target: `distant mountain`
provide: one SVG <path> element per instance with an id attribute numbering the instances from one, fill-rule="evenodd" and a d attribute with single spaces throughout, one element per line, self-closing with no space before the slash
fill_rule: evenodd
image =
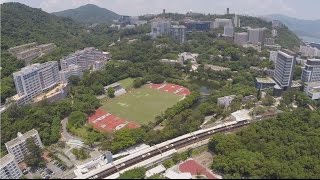
<path id="1" fill-rule="evenodd" d="M 268 15 L 267 18 L 277 20 L 279 20 L 287 26 L 288 26 L 288 28 L 300 36 L 306 36 L 310 37 L 319 38 L 320 40 L 320 19 L 318 20 L 304 20 L 290 17 L 278 14 L 271 14 L 273 15 Z"/>
<path id="2" fill-rule="evenodd" d="M 57 16 L 68 17 L 72 19 L 77 22 L 88 24 L 103 23 L 112 23 L 113 20 L 116 20 L 120 18 L 120 17 L 121 16 L 114 12 L 104 8 L 102 8 L 92 4 L 86 4 L 88 5 L 81 6 L 75 9 L 72 9 L 51 13 Z"/>

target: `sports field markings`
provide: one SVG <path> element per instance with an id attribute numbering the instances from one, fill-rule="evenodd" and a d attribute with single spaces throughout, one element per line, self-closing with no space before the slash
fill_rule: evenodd
<path id="1" fill-rule="evenodd" d="M 129 105 L 125 103 L 118 102 L 117 104 L 118 104 L 123 107 L 128 107 Z"/>

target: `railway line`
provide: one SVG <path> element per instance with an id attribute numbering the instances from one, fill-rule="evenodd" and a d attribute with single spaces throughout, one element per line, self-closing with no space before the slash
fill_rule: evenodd
<path id="1" fill-rule="evenodd" d="M 169 151 L 173 149 L 177 150 L 185 147 L 192 144 L 208 139 L 214 134 L 221 132 L 227 132 L 246 125 L 251 123 L 248 121 L 233 121 L 222 124 L 206 129 L 200 130 L 183 135 L 178 137 L 147 148 L 141 151 L 131 155 L 125 157 L 108 164 L 100 168 L 76 178 L 77 179 L 101 179 L 107 177 L 136 164 L 163 153 Z"/>

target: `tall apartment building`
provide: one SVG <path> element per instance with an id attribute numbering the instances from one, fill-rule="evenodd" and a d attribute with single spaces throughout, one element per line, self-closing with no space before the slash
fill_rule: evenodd
<path id="1" fill-rule="evenodd" d="M 303 82 L 319 82 L 320 84 L 320 59 L 308 59 L 302 72 L 301 78 Z"/>
<path id="2" fill-rule="evenodd" d="M 270 51 L 270 55 L 269 60 L 273 62 L 274 63 L 276 63 L 277 59 L 278 52 L 276 51 Z"/>
<path id="3" fill-rule="evenodd" d="M 13 155 L 9 153 L 10 154 L 8 154 L 1 158 L 0 162 L 0 178 L 3 179 L 18 179 L 23 175 L 18 165 L 18 164 L 15 159 L 14 155 Z"/>
<path id="4" fill-rule="evenodd" d="M 249 38 L 249 42 L 253 44 L 261 44 L 261 46 L 264 42 L 264 28 L 256 28 L 254 29 L 250 28 L 249 30 L 248 28 Z"/>
<path id="5" fill-rule="evenodd" d="M 233 18 L 234 22 L 234 27 L 240 27 L 240 19 L 238 15 L 235 15 L 234 20 Z"/>
<path id="6" fill-rule="evenodd" d="M 37 46 L 37 43 L 35 42 L 31 42 L 33 43 L 30 43 L 14 47 L 9 48 L 8 51 L 10 53 L 14 55 L 17 55 L 17 53 L 24 51 L 28 49 L 29 49 L 33 48 Z"/>
<path id="7" fill-rule="evenodd" d="M 320 49 L 319 49 L 315 47 L 309 46 L 311 45 L 307 45 L 305 46 L 300 46 L 300 51 L 302 54 L 302 55 L 310 57 L 313 57 L 320 56 Z"/>
<path id="8" fill-rule="evenodd" d="M 5 144 L 7 151 L 13 155 L 18 163 L 19 163 L 23 161 L 25 156 L 28 152 L 26 144 L 27 141 L 30 137 L 34 142 L 35 144 L 41 148 L 43 148 L 43 145 L 38 133 L 38 131 L 34 129 L 31 130 L 23 134 L 19 132 L 17 134 L 17 138 L 13 139 Z"/>
<path id="9" fill-rule="evenodd" d="M 61 68 L 63 70 L 68 68 L 71 64 L 78 65 L 81 71 L 87 70 L 91 68 L 98 67 L 105 64 L 109 58 L 107 54 L 92 47 L 89 47 L 82 50 L 78 51 L 77 51 L 69 56 L 60 60 Z"/>
<path id="10" fill-rule="evenodd" d="M 294 56 L 291 56 L 281 51 L 278 51 L 277 60 L 275 66 L 274 75 L 274 79 L 281 89 L 285 90 L 291 87 L 294 70 L 295 60 Z"/>
<path id="11" fill-rule="evenodd" d="M 58 63 L 55 61 L 50 61 L 42 64 L 38 64 L 40 63 L 30 65 L 23 68 L 19 71 L 14 73 L 13 74 L 14 81 L 17 93 L 17 95 L 13 97 L 13 100 L 17 101 L 18 105 L 29 103 L 31 100 L 42 92 L 47 90 L 55 86 L 59 81 L 59 70 Z"/>
<path id="12" fill-rule="evenodd" d="M 64 83 L 68 83 L 69 81 L 69 77 L 72 76 L 78 76 L 80 79 L 83 75 L 83 73 L 80 69 L 78 65 L 72 64 L 68 66 L 69 67 L 60 71 L 59 72 L 60 82 Z"/>
<path id="13" fill-rule="evenodd" d="M 172 25 L 171 31 L 171 35 L 172 39 L 181 43 L 184 43 L 186 40 L 185 36 L 186 32 L 186 27 L 181 25 L 179 26 L 175 26 L 177 25 L 173 26 Z"/>
<path id="14" fill-rule="evenodd" d="M 234 36 L 234 43 L 241 46 L 247 43 L 248 41 L 248 33 L 246 32 L 242 32 L 240 33 L 235 33 Z"/>
<path id="15" fill-rule="evenodd" d="M 224 19 L 216 18 L 214 22 L 214 29 L 227 26 L 233 26 L 232 21 L 231 19 Z"/>
<path id="16" fill-rule="evenodd" d="M 152 19 L 151 26 L 151 37 L 153 38 L 157 38 L 155 37 L 166 35 L 170 35 L 171 31 L 171 21 L 169 20 L 158 18 L 153 20 Z"/>
<path id="17" fill-rule="evenodd" d="M 233 37 L 234 31 L 234 27 L 232 26 L 225 26 L 224 28 L 224 32 L 223 36 L 228 37 Z"/>
<path id="18" fill-rule="evenodd" d="M 264 42 L 266 42 L 263 44 L 268 45 L 274 45 L 275 43 L 275 39 L 273 38 L 265 38 Z"/>

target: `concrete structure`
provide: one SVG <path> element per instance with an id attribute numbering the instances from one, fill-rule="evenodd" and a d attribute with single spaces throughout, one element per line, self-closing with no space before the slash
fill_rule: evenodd
<path id="1" fill-rule="evenodd" d="M 274 87 L 276 83 L 275 82 L 274 80 L 268 77 L 269 78 L 256 78 L 255 81 L 255 87 L 258 89 L 264 90 L 265 89 L 270 89 Z"/>
<path id="2" fill-rule="evenodd" d="M 43 55 L 51 53 L 56 47 L 56 45 L 52 43 L 39 45 L 38 47 L 34 41 L 33 43 L 25 44 L 23 45 L 10 48 L 8 51 L 15 56 L 18 60 L 22 60 L 25 61 L 26 64 L 31 64 L 32 60 Z"/>
<path id="3" fill-rule="evenodd" d="M 277 59 L 278 52 L 276 51 L 270 51 L 270 53 L 269 60 L 273 62 L 274 63 L 276 63 Z"/>
<path id="4" fill-rule="evenodd" d="M 204 64 L 204 69 L 209 69 L 215 71 L 223 71 L 230 70 L 230 68 L 228 68 L 220 66 L 212 65 L 208 64 Z"/>
<path id="5" fill-rule="evenodd" d="M 179 57 L 178 60 L 183 62 L 184 63 L 188 61 L 189 61 L 193 64 L 196 64 L 197 62 L 197 57 L 200 55 L 196 53 L 186 52 L 182 52 L 184 53 L 181 53 L 177 56 Z"/>
<path id="6" fill-rule="evenodd" d="M 302 72 L 302 74 L 301 78 L 303 82 L 320 82 L 320 59 L 308 59 Z"/>
<path id="7" fill-rule="evenodd" d="M 182 25 L 179 26 L 175 25 L 171 27 L 171 35 L 172 39 L 181 43 L 184 43 L 186 40 L 185 33 L 186 35 L 186 27 Z"/>
<path id="8" fill-rule="evenodd" d="M 234 27 L 240 27 L 240 19 L 238 15 L 235 15 L 233 21 L 234 21 L 233 24 L 234 22 Z"/>
<path id="9" fill-rule="evenodd" d="M 265 41 L 264 45 L 275 45 L 275 39 L 273 38 L 265 38 L 264 43 Z"/>
<path id="10" fill-rule="evenodd" d="M 104 66 L 108 59 L 112 58 L 107 54 L 102 51 L 98 51 L 100 50 L 93 48 L 95 47 L 88 47 L 76 52 L 60 60 L 61 69 L 63 70 L 68 68 L 71 64 L 78 65 L 81 71 L 87 70 L 91 68 L 94 70 L 98 70 L 103 66 Z"/>
<path id="11" fill-rule="evenodd" d="M 41 148 L 43 148 L 43 145 L 40 138 L 37 130 L 33 129 L 29 131 L 23 134 L 22 135 L 19 131 L 17 134 L 17 138 L 13 139 L 5 144 L 7 151 L 13 155 L 18 163 L 22 162 L 24 159 L 24 158 L 28 151 L 26 146 L 26 142 L 29 138 L 33 140 L 35 144 Z"/>
<path id="12" fill-rule="evenodd" d="M 271 33 L 272 33 L 272 37 L 277 37 L 277 30 L 275 29 L 273 29 Z"/>
<path id="13" fill-rule="evenodd" d="M 229 95 L 231 96 L 226 96 L 218 98 L 217 100 L 217 104 L 220 106 L 222 106 L 226 108 L 228 107 L 236 96 L 237 95 Z"/>
<path id="14" fill-rule="evenodd" d="M 280 87 L 281 88 L 285 90 L 289 88 L 290 88 L 291 84 L 292 84 L 292 80 L 294 72 L 295 59 L 294 56 L 291 56 L 281 51 L 278 51 L 277 61 L 275 65 L 274 78 L 275 81 Z"/>
<path id="15" fill-rule="evenodd" d="M 264 28 L 258 28 L 252 29 L 254 28 L 249 28 L 248 30 L 249 38 L 249 42 L 256 45 L 259 44 L 263 45 L 264 41 Z"/>
<path id="16" fill-rule="evenodd" d="M 146 171 L 145 177 L 148 178 L 154 175 L 162 173 L 166 171 L 166 168 L 161 164 L 153 168 L 148 170 L 149 171 Z"/>
<path id="17" fill-rule="evenodd" d="M 192 177 L 191 173 L 178 173 L 170 169 L 169 170 L 168 169 L 164 175 L 167 179 L 192 179 Z"/>
<path id="18" fill-rule="evenodd" d="M 162 63 L 174 65 L 177 64 L 181 64 L 182 66 L 183 62 L 181 60 L 177 60 L 165 59 L 161 59 L 160 62 Z"/>
<path id="19" fill-rule="evenodd" d="M 159 36 L 170 35 L 171 31 L 171 21 L 166 19 L 158 18 L 151 20 L 151 33 L 150 33 L 152 38 L 155 38 Z"/>
<path id="20" fill-rule="evenodd" d="M 306 83 L 304 89 L 304 91 L 311 99 L 316 100 L 320 99 L 320 82 L 318 81 L 319 82 L 314 82 Z"/>
<path id="21" fill-rule="evenodd" d="M 67 69 L 62 69 L 64 70 L 59 71 L 59 78 L 61 83 L 68 83 L 69 81 L 69 77 L 72 76 L 76 76 L 80 78 L 82 78 L 83 74 L 83 72 L 81 71 L 79 66 L 74 64 L 70 64 L 72 65 L 69 65 Z"/>
<path id="22" fill-rule="evenodd" d="M 227 26 L 233 26 L 232 21 L 231 19 L 224 19 L 216 18 L 214 22 L 214 27 L 213 25 L 214 29 Z"/>
<path id="23" fill-rule="evenodd" d="M 238 45 L 242 46 L 248 42 L 248 33 L 246 32 L 243 32 L 239 33 L 234 33 L 234 43 Z"/>
<path id="24" fill-rule="evenodd" d="M 249 115 L 250 111 L 246 109 L 241 109 L 243 110 L 239 110 L 235 112 L 231 113 L 231 119 L 235 121 L 241 121 L 250 120 L 253 118 Z"/>
<path id="25" fill-rule="evenodd" d="M 61 83 L 49 91 L 42 93 L 34 98 L 33 99 L 33 103 L 37 103 L 45 101 L 51 103 L 55 102 L 59 100 L 63 99 L 67 96 L 68 92 L 68 84 L 66 83 Z"/>
<path id="26" fill-rule="evenodd" d="M 227 8 L 227 13 L 225 14 L 229 15 L 229 8 Z"/>
<path id="27" fill-rule="evenodd" d="M 224 29 L 224 34 L 221 36 L 229 37 L 233 37 L 234 31 L 234 27 L 232 26 L 225 26 Z"/>
<path id="28" fill-rule="evenodd" d="M 209 31 L 212 23 L 214 22 L 210 21 L 198 21 L 192 20 L 188 20 L 181 23 L 181 24 L 185 26 L 186 27 L 186 31 Z"/>
<path id="29" fill-rule="evenodd" d="M 122 87 L 120 83 L 114 83 L 110 85 L 104 87 L 105 92 L 106 91 L 110 88 L 112 88 L 110 87 L 114 88 L 115 92 L 114 93 L 115 96 L 119 96 L 126 93 L 126 90 Z"/>
<path id="30" fill-rule="evenodd" d="M 23 175 L 15 159 L 14 155 L 13 155 L 9 153 L 10 154 L 8 154 L 1 158 L 0 162 L 0 178 L 3 179 L 18 179 Z"/>
<path id="31" fill-rule="evenodd" d="M 301 52 L 303 56 L 312 57 L 320 56 L 320 49 L 316 48 L 318 47 L 309 46 L 311 45 L 308 45 L 304 46 L 300 46 L 300 52 Z"/>
<path id="32" fill-rule="evenodd" d="M 246 48 L 252 48 L 258 51 L 259 52 L 261 52 L 261 45 L 257 44 L 244 44 L 243 47 Z"/>
<path id="33" fill-rule="evenodd" d="M 13 97 L 13 100 L 17 102 L 20 105 L 29 103 L 31 100 L 42 92 L 54 87 L 59 81 L 59 70 L 58 63 L 55 61 L 50 61 L 42 64 L 37 63 L 23 68 L 20 71 L 13 73 L 13 76 L 16 88 L 17 93 L 18 94 Z"/>

